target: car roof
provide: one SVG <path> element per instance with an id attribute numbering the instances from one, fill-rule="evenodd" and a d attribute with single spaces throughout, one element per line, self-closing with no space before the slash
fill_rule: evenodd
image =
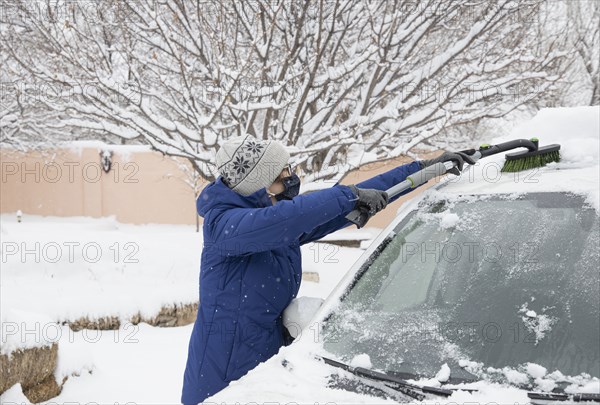
<path id="1" fill-rule="evenodd" d="M 583 195 L 588 204 L 598 210 L 600 209 L 600 168 L 598 164 L 593 165 L 574 162 L 565 162 L 553 163 L 543 167 L 515 173 L 504 173 L 500 171 L 504 162 L 504 156 L 500 155 L 481 160 L 463 171 L 460 176 L 449 175 L 436 187 L 431 192 L 438 192 L 456 195 L 476 195 L 511 194 L 516 195 L 534 192 L 565 192 Z"/>
<path id="2" fill-rule="evenodd" d="M 475 166 L 467 167 L 459 177 L 448 175 L 436 189 L 440 192 L 458 194 L 518 194 L 530 192 L 566 192 L 584 195 L 587 202 L 600 211 L 600 106 L 585 107 L 542 109 L 536 116 L 514 128 L 509 136 L 495 139 L 490 143 L 495 144 L 515 139 L 527 139 L 537 136 L 540 146 L 560 144 L 561 161 L 543 167 L 516 173 L 501 173 L 505 158 L 504 153 L 481 159 Z M 512 153 L 525 150 L 521 148 L 508 153 Z"/>

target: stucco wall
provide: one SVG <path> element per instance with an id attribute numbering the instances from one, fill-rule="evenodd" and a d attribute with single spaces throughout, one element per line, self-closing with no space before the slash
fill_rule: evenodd
<path id="1" fill-rule="evenodd" d="M 100 144 L 89 143 L 77 148 L 73 148 L 23 153 L 7 148 L 0 149 L 0 175 L 1 179 L 0 202 L 0 213 L 13 213 L 20 209 L 24 215 L 31 214 L 47 216 L 85 216 L 98 217 L 114 215 L 118 221 L 137 224 L 150 223 L 194 224 L 196 219 L 194 196 L 192 188 L 186 184 L 186 174 L 181 168 L 185 161 L 171 158 L 143 147 L 104 146 Z M 409 160 L 396 159 L 364 166 L 348 175 L 342 180 L 341 184 L 353 184 L 390 169 Z M 369 222 L 368 226 L 383 227 L 393 218 L 404 197 L 378 214 Z M 102 170 L 100 152 L 107 148 L 112 150 L 112 168 L 107 174 Z"/>

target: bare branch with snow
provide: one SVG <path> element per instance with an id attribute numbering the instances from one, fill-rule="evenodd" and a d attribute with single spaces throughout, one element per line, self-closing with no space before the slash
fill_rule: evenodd
<path id="1" fill-rule="evenodd" d="M 307 182 L 325 179 L 336 181 L 362 164 L 410 153 L 414 148 L 450 130 L 491 117 L 501 117 L 548 90 L 561 76 L 560 64 L 569 52 L 560 48 L 561 41 L 539 47 L 540 38 L 534 34 L 545 1 L 535 0 L 522 3 L 506 0 L 492 2 L 426 1 L 307 0 L 299 3 L 280 0 L 225 1 L 211 0 L 68 2 L 41 3 L 29 0 L 15 0 L 3 14 L 0 33 L 10 64 L 9 80 L 56 89 L 56 97 L 37 97 L 35 106 L 47 119 L 35 125 L 40 131 L 77 131 L 129 140 L 142 140 L 163 153 L 188 158 L 200 175 L 211 180 L 215 174 L 211 163 L 219 143 L 228 137 L 249 133 L 264 139 L 278 139 L 289 145 L 294 162 L 304 167 Z"/>

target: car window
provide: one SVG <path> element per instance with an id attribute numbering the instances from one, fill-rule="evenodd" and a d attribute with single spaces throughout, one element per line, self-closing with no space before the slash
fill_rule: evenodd
<path id="1" fill-rule="evenodd" d="M 513 367 L 529 362 L 570 375 L 587 373 L 597 377 L 600 373 L 600 301 L 598 212 L 586 205 L 583 197 L 562 193 L 533 193 L 516 197 L 500 196 L 464 197 L 447 200 L 430 199 L 418 210 L 410 214 L 391 232 L 365 264 L 337 310 L 325 322 L 324 348 L 347 362 L 359 354 L 368 354 L 374 368 L 392 372 L 434 376 L 444 363 L 451 365 L 453 376 L 460 378 L 473 377 L 461 365 L 472 361 L 493 368 Z"/>

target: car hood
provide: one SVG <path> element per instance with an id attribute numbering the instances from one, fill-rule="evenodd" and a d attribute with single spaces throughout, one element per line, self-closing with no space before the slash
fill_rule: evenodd
<path id="1" fill-rule="evenodd" d="M 207 399 L 205 403 L 262 403 L 267 402 L 290 403 L 324 403 L 381 404 L 385 403 L 396 404 L 394 400 L 381 398 L 335 388 L 329 388 L 328 383 L 332 375 L 344 376 L 350 378 L 357 378 L 345 371 L 328 365 L 316 359 L 315 354 L 326 355 L 320 344 L 314 342 L 313 330 L 305 329 L 304 335 L 290 346 L 282 348 L 279 353 L 266 362 L 259 365 L 242 378 L 231 383 L 227 388 Z M 477 392 L 457 391 L 448 398 L 437 397 L 420 403 L 443 404 L 471 402 L 488 403 L 501 399 L 514 403 L 529 403 L 526 391 L 513 387 L 481 381 L 475 383 L 452 386 L 479 390 Z M 431 385 L 432 381 L 428 380 L 416 383 Z M 416 403 L 413 399 L 410 403 Z"/>

